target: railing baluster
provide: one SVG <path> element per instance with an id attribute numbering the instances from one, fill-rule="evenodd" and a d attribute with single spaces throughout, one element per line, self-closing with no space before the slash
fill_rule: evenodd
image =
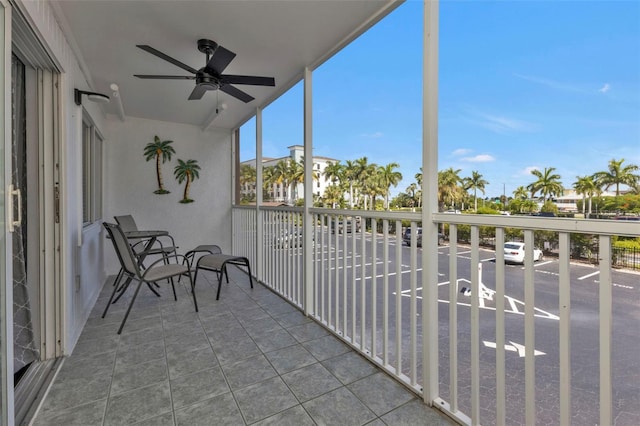
<path id="1" fill-rule="evenodd" d="M 339 234 L 337 234 L 335 242 L 336 252 L 335 275 L 334 307 L 333 305 L 334 313 L 334 322 L 333 322 L 336 332 L 339 328 L 339 297 L 340 269 L 340 265 L 345 266 L 345 254 L 343 249 L 342 262 L 340 262 L 340 241 Z"/>
<path id="2" fill-rule="evenodd" d="M 479 226 L 471 225 L 471 264 L 470 268 L 471 274 L 471 316 L 470 320 L 471 328 L 471 419 L 473 425 L 480 425 L 480 382 L 479 359 L 479 350 L 480 346 L 479 335 L 479 286 L 480 278 L 479 249 Z"/>
<path id="3" fill-rule="evenodd" d="M 338 264 L 338 251 L 337 247 L 336 247 L 333 256 L 330 252 L 329 257 L 327 280 L 327 309 L 326 324 L 330 327 L 332 323 L 332 311 L 331 307 L 332 295 L 332 278 L 333 276 L 331 272 L 333 263 L 333 257 L 335 256 L 336 268 Z M 337 225 L 337 217 L 334 215 L 333 220 L 334 229 L 336 229 L 336 234 L 329 233 L 328 237 L 329 241 L 328 246 L 328 250 L 331 251 L 333 244 L 333 236 L 335 236 L 336 244 L 337 246 L 337 242 L 338 236 L 336 227 Z"/>
<path id="4" fill-rule="evenodd" d="M 457 225 L 451 224 L 449 228 L 449 323 L 449 358 L 450 380 L 450 408 L 452 412 L 458 411 L 458 356 L 457 305 L 458 292 L 457 283 Z"/>
<path id="5" fill-rule="evenodd" d="M 388 219 L 384 219 L 383 222 L 383 297 L 383 365 L 387 366 L 389 361 L 388 354 L 388 349 L 389 309 L 389 253 L 388 223 L 389 224 Z"/>
<path id="6" fill-rule="evenodd" d="M 375 218 L 371 220 L 372 226 L 371 252 L 372 262 L 372 277 L 371 300 L 371 357 L 375 359 L 377 352 L 376 346 L 377 324 L 377 281 L 377 222 Z"/>
<path id="7" fill-rule="evenodd" d="M 600 279 L 599 288 L 599 309 L 600 325 L 599 329 L 600 351 L 599 361 L 600 369 L 600 425 L 609 425 L 613 424 L 612 403 L 612 374 L 611 365 L 612 343 L 612 290 L 611 267 L 611 237 L 606 235 L 600 235 L 599 242 Z"/>
<path id="8" fill-rule="evenodd" d="M 352 274 L 351 297 L 351 337 L 351 342 L 355 347 L 356 343 L 356 328 L 357 324 L 356 319 L 356 304 L 357 298 L 356 287 L 357 289 L 356 282 L 357 270 L 355 262 L 356 262 L 356 239 L 352 233 L 351 237 L 351 245 L 352 247 L 351 252 Z"/>
<path id="9" fill-rule="evenodd" d="M 559 348 L 560 384 L 559 388 L 560 398 L 560 424 L 571 424 L 571 365 L 570 352 L 571 348 L 570 317 L 571 310 L 570 283 L 570 234 L 562 231 L 559 235 L 559 315 L 560 319 L 559 330 Z"/>
<path id="10" fill-rule="evenodd" d="M 417 383 L 417 303 L 417 233 L 417 223 L 412 220 L 411 227 L 412 243 L 410 249 L 410 334 L 410 376 L 411 384 L 414 385 Z"/>
<path id="11" fill-rule="evenodd" d="M 402 230 L 401 220 L 396 220 L 395 224 L 396 246 L 396 277 L 396 325 L 395 331 L 396 333 L 396 376 L 402 376 L 402 256 L 402 240 L 401 236 Z"/>
<path id="12" fill-rule="evenodd" d="M 352 234 L 354 237 L 360 233 L 361 245 L 361 271 L 360 300 L 360 305 L 361 309 L 360 316 L 360 348 L 362 352 L 366 352 L 366 333 L 365 329 L 366 323 L 366 276 L 367 278 L 366 269 L 366 255 L 365 234 L 362 228 L 359 233 L 352 227 Z M 347 221 L 344 221 L 345 227 Z"/>
<path id="13" fill-rule="evenodd" d="M 496 228 L 495 247 L 496 281 L 495 285 L 496 292 L 494 296 L 496 305 L 496 411 L 496 424 L 502 425 L 506 424 L 506 384 L 505 380 L 506 376 L 505 369 L 505 273 L 504 250 L 504 243 L 505 229 L 500 227 Z"/>
<path id="14" fill-rule="evenodd" d="M 528 425 L 535 425 L 535 355 L 534 351 L 535 343 L 535 289 L 533 260 L 534 258 L 534 230 L 524 229 L 525 255 L 524 288 L 525 290 L 525 423 Z"/>
<path id="15" fill-rule="evenodd" d="M 348 292 L 348 267 L 350 263 L 353 263 L 353 260 L 349 260 L 347 253 L 348 242 L 346 233 L 343 233 L 343 278 L 342 283 L 343 305 L 343 313 L 342 317 L 343 323 L 342 329 L 345 336 L 348 334 Z"/>
<path id="16" fill-rule="evenodd" d="M 328 217 L 325 213 L 322 216 L 322 222 L 321 245 L 321 281 L 319 282 L 320 292 L 320 313 L 319 317 L 321 321 L 324 321 L 325 315 L 325 280 L 326 262 L 326 235 L 328 231 Z"/>

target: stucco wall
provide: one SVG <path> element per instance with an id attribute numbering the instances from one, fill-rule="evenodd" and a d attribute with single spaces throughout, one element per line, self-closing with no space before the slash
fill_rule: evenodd
<path id="1" fill-rule="evenodd" d="M 174 238 L 182 253 L 199 244 L 219 244 L 224 251 L 231 251 L 231 135 L 230 131 L 214 130 L 203 132 L 199 127 L 128 117 L 125 122 L 110 117 L 106 120 L 109 139 L 105 146 L 105 209 L 104 220 L 113 222 L 115 215 L 133 214 L 139 229 L 161 229 L 169 231 Z M 162 140 L 172 140 L 176 153 L 171 160 L 163 164 L 161 169 L 165 188 L 171 192 L 163 195 L 153 194 L 157 187 L 155 160 L 146 161 L 143 152 L 145 146 L 153 141 L 156 135 Z M 200 168 L 200 177 L 191 184 L 190 196 L 195 202 L 181 205 L 185 182 L 179 185 L 173 174 L 179 159 L 185 160 L 196 159 Z M 116 274 L 119 267 L 110 242 L 106 241 L 105 250 L 108 274 Z"/>
<path id="2" fill-rule="evenodd" d="M 64 352 L 68 353 L 72 350 L 93 307 L 105 280 L 105 272 L 102 249 L 102 233 L 99 225 L 82 230 L 82 134 L 81 129 L 83 110 L 88 114 L 96 127 L 106 138 L 103 121 L 104 115 L 99 105 L 91 102 L 85 102 L 82 108 L 75 105 L 73 93 L 75 88 L 87 90 L 89 86 L 72 51 L 69 41 L 65 37 L 49 3 L 45 1 L 18 1 L 18 5 L 26 16 L 41 43 L 59 69 L 61 76 L 61 155 L 60 167 L 61 205 L 61 213 L 62 286 L 64 317 Z"/>

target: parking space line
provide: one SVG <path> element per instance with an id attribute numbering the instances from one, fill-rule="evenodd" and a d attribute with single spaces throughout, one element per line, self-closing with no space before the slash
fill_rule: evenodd
<path id="1" fill-rule="evenodd" d="M 601 272 L 599 271 L 595 271 L 595 272 L 585 275 L 576 279 L 580 280 L 583 280 L 590 277 L 597 275 Z"/>

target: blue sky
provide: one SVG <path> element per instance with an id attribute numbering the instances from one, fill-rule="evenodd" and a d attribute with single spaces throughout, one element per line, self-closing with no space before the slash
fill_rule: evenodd
<path id="1" fill-rule="evenodd" d="M 625 158 L 625 162 L 640 165 L 640 1 L 588 1 L 441 1 L 440 8 L 439 116 L 439 169 L 454 167 L 464 178 L 476 169 L 488 182 L 486 196 L 510 195 L 517 186 L 526 186 L 534 180 L 529 170 L 555 166 L 565 187 L 570 188 L 576 177 L 607 169 L 608 160 Z M 380 165 L 397 162 L 404 179 L 391 193 L 403 192 L 420 169 L 422 141 L 422 1 L 408 1 L 377 25 L 315 71 L 313 76 L 314 154 L 344 160 L 367 156 L 369 161 Z M 264 110 L 263 156 L 278 157 L 288 155 L 287 146 L 302 143 L 302 88 L 300 84 Z M 242 127 L 241 159 L 254 158 L 254 122 Z"/>

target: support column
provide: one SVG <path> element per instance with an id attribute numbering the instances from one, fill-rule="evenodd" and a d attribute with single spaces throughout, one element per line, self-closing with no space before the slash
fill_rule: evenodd
<path id="1" fill-rule="evenodd" d="M 438 355 L 438 224 L 432 222 L 432 214 L 438 211 L 438 201 L 437 197 L 438 183 L 438 46 L 439 20 L 439 2 L 435 0 L 423 2 L 424 11 L 423 32 L 424 39 L 423 66 L 423 206 L 422 214 L 423 230 L 423 241 L 422 262 L 424 269 L 422 276 L 422 288 L 425 289 L 422 301 L 423 357 L 423 402 L 430 404 L 439 396 Z"/>
<path id="2" fill-rule="evenodd" d="M 260 207 L 263 202 L 262 179 L 263 181 L 262 152 L 262 108 L 256 108 L 256 187 L 256 240 L 256 263 L 255 267 L 257 280 L 264 280 L 263 246 L 263 222 Z"/>
<path id="3" fill-rule="evenodd" d="M 312 311 L 313 303 L 313 290 L 314 284 L 313 279 L 314 275 L 313 270 L 313 228 L 312 216 L 310 209 L 313 205 L 313 181 L 312 177 L 313 169 L 312 132 L 312 73 L 309 68 L 305 68 L 304 75 L 304 202 L 303 225 L 303 246 L 304 250 L 303 257 L 304 297 L 303 299 L 305 315 L 309 315 Z"/>

